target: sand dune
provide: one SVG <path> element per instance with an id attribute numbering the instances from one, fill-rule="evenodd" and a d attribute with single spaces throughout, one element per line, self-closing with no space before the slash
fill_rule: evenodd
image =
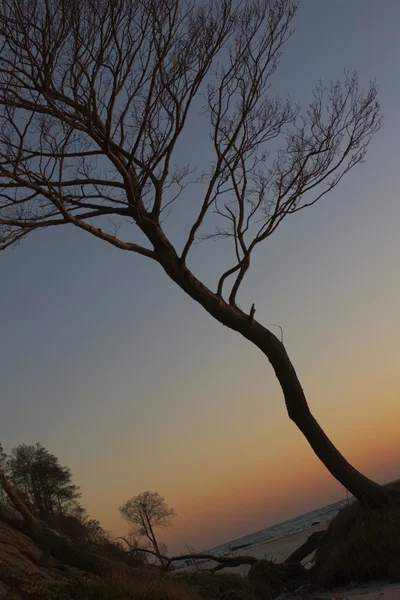
<path id="1" fill-rule="evenodd" d="M 345 586 L 322 592 L 318 595 L 318 599 L 323 600 L 400 600 L 400 583 L 393 583 L 386 581 L 381 581 L 377 582 L 370 582 L 366 584 Z M 319 525 L 308 529 L 300 533 L 254 547 L 243 553 L 252 556 L 259 558 L 264 558 L 278 562 L 282 562 L 297 548 L 307 540 L 308 536 L 315 531 L 326 529 L 325 525 Z M 296 596 L 290 595 L 283 595 L 280 600 L 297 600 Z M 311 565 L 312 557 L 310 557 L 304 561 L 306 567 Z M 298 598 L 300 600 L 301 596 L 299 593 Z M 236 555 L 240 554 L 240 552 L 233 554 Z"/>

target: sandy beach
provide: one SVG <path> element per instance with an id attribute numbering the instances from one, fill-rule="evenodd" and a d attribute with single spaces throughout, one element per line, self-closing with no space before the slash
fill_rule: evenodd
<path id="1" fill-rule="evenodd" d="M 273 541 L 262 544 L 258 546 L 233 553 L 233 555 L 238 555 L 243 554 L 253 556 L 257 558 L 263 558 L 277 562 L 282 562 L 293 552 L 302 545 L 313 532 L 326 529 L 326 524 L 311 527 L 299 533 L 295 534 Z M 310 562 L 310 558 L 304 562 Z"/>
<path id="2" fill-rule="evenodd" d="M 400 583 L 393 583 L 386 581 L 378 581 L 358 585 L 354 584 L 330 590 L 321 591 L 317 596 L 311 595 L 312 600 L 400 600 Z M 260 559 L 264 558 L 278 562 L 282 562 L 294 551 L 304 543 L 313 532 L 325 529 L 327 525 L 317 525 L 299 533 L 253 547 L 232 552 L 230 556 L 237 556 L 244 555 L 253 556 Z M 223 572 L 234 572 L 246 576 L 249 566 L 242 566 L 235 569 L 226 568 Z M 281 595 L 278 600 L 299 600 L 305 596 L 297 595 Z M 313 555 L 310 555 L 303 563 L 306 567 L 312 565 Z M 208 563 L 202 563 L 203 569 Z"/>

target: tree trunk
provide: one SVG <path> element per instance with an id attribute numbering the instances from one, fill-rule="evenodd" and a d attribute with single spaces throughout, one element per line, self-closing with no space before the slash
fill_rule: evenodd
<path id="1" fill-rule="evenodd" d="M 155 552 L 162 567 L 165 567 L 166 563 L 165 564 L 164 558 L 160 550 L 151 525 L 149 522 L 150 532 L 150 538 L 149 538 L 153 546 Z"/>
<path id="2" fill-rule="evenodd" d="M 289 417 L 305 436 L 315 453 L 334 477 L 356 498 L 361 502 L 375 508 L 384 505 L 391 497 L 386 489 L 366 477 L 352 466 L 348 462 L 333 444 L 310 412 L 304 393 L 294 368 L 283 344 L 274 334 L 254 319 L 254 310 L 249 316 L 236 306 L 227 304 L 221 297 L 213 293 L 192 274 L 181 262 L 171 247 L 166 248 L 163 240 L 163 258 L 160 262 L 167 274 L 192 298 L 217 320 L 228 328 L 238 332 L 262 351 L 271 363 L 282 389 Z"/>
<path id="3" fill-rule="evenodd" d="M 386 489 L 366 477 L 352 466 L 343 456 L 330 440 L 311 413 L 303 390 L 284 346 L 272 333 L 257 322 L 242 318 L 238 330 L 245 337 L 256 345 L 267 357 L 273 367 L 282 389 L 289 418 L 293 421 L 304 435 L 316 454 L 334 477 L 356 498 L 361 502 L 375 508 L 383 505 L 388 501 L 389 495 Z"/>

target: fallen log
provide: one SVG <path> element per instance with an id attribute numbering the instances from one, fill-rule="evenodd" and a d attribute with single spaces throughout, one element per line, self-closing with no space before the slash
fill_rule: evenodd
<path id="1" fill-rule="evenodd" d="M 133 553 L 140 552 L 149 554 L 163 559 L 165 568 L 169 568 L 173 562 L 193 560 L 193 561 L 200 560 L 214 561 L 219 564 L 215 567 L 206 570 L 215 571 L 228 567 L 237 567 L 243 565 L 251 565 L 257 562 L 257 558 L 250 556 L 226 557 L 219 556 L 208 554 L 190 554 L 171 557 L 164 555 L 159 555 L 151 550 L 143 548 L 133 548 L 128 552 Z M 124 538 L 119 538 L 122 539 L 130 546 L 129 542 Z"/>
<path id="2" fill-rule="evenodd" d="M 228 567 L 235 567 L 243 565 L 251 565 L 259 560 L 254 557 L 249 556 L 225 557 L 208 554 L 190 554 L 171 557 L 157 553 L 152 550 L 144 548 L 133 547 L 125 537 L 118 538 L 122 540 L 132 549 L 128 552 L 131 554 L 138 553 L 145 553 L 158 558 L 162 563 L 164 568 L 168 569 L 173 562 L 193 560 L 203 560 L 213 561 L 218 563 L 217 567 L 213 567 L 211 570 L 219 570 Z"/>
<path id="3" fill-rule="evenodd" d="M 218 563 L 216 566 L 206 570 L 215 571 L 228 567 L 236 567 L 244 565 L 252 565 L 258 562 L 257 558 L 250 556 L 225 557 L 208 554 L 189 554 L 171 558 L 163 557 L 168 561 L 168 565 L 175 561 L 184 560 L 206 560 Z M 307 539 L 306 542 L 294 551 L 282 564 L 283 566 L 295 563 L 299 563 L 316 549 L 319 541 L 325 533 L 325 530 L 313 532 Z"/>

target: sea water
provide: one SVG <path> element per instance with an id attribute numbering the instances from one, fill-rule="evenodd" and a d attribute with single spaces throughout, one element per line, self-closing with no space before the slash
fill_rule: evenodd
<path id="1" fill-rule="evenodd" d="M 347 500 L 344 500 L 328 505 L 310 512 L 250 534 L 213 548 L 206 551 L 206 553 L 223 556 L 232 554 L 233 549 L 239 546 L 244 547 L 248 550 L 252 547 L 283 538 L 300 532 L 317 524 L 328 524 L 336 515 L 341 508 L 346 505 Z"/>

